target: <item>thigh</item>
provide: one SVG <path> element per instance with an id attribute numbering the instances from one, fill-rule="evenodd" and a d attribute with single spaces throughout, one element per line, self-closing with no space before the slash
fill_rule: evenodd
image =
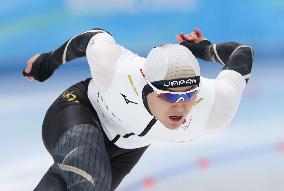
<path id="1" fill-rule="evenodd" d="M 59 138 L 63 133 L 77 125 L 84 124 L 89 124 L 100 123 L 96 113 L 91 104 L 89 100 L 87 94 L 88 84 L 89 80 L 83 81 L 72 86 L 62 93 L 49 108 L 45 116 L 42 129 L 42 135 L 44 143 L 48 151 L 50 152 Z"/>
<path id="2" fill-rule="evenodd" d="M 49 109 L 45 117 L 43 125 L 43 137 L 45 145 L 52 156 L 55 163 L 52 170 L 57 173 L 65 182 L 67 190 L 71 191 L 80 190 L 84 190 L 109 191 L 111 186 L 111 169 L 107 152 L 105 147 L 104 138 L 102 134 L 102 129 L 99 120 L 88 99 L 87 94 L 88 80 L 77 84 L 69 88 L 64 92 L 59 97 L 52 105 Z"/>
<path id="3" fill-rule="evenodd" d="M 55 163 L 55 167 L 59 174 L 64 180 L 66 184 L 68 191 L 75 191 L 79 190 L 90 191 L 110 191 L 111 187 L 111 168 L 108 155 L 104 143 L 104 139 L 102 134 L 101 129 L 93 125 L 87 124 L 80 124 L 82 125 L 75 126 L 64 133 L 60 138 L 52 151 L 52 153 Z"/>

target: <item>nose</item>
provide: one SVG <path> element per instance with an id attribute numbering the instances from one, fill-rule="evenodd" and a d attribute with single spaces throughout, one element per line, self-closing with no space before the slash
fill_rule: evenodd
<path id="1" fill-rule="evenodd" d="M 173 108 L 178 110 L 182 112 L 183 111 L 184 111 L 186 107 L 185 108 L 186 102 L 182 101 L 184 100 L 182 99 L 178 100 L 177 102 L 173 103 Z"/>

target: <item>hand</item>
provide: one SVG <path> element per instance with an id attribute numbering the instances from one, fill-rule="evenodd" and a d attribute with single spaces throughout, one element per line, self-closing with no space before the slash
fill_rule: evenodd
<path id="1" fill-rule="evenodd" d="M 181 34 L 176 35 L 176 39 L 179 44 L 185 40 L 192 41 L 190 42 L 198 43 L 204 40 L 208 40 L 206 38 L 200 30 L 201 29 L 195 28 L 194 31 L 189 34 L 179 33 Z"/>
<path id="2" fill-rule="evenodd" d="M 23 70 L 27 73 L 30 73 L 32 69 L 33 63 L 40 55 L 41 54 L 37 54 L 33 56 L 27 61 L 27 65 L 25 69 Z M 34 80 L 34 77 L 30 76 L 26 76 L 24 77 L 28 80 Z"/>

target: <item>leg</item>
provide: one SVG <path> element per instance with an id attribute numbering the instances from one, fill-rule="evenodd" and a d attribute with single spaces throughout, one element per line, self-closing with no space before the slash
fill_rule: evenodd
<path id="1" fill-rule="evenodd" d="M 43 177 L 38 185 L 34 190 L 35 191 L 67 191 L 67 187 L 65 181 L 59 175 L 54 172 L 53 167 L 55 166 L 52 166 Z"/>
<path id="2" fill-rule="evenodd" d="M 123 179 L 131 170 L 136 164 L 139 160 L 147 148 L 148 147 L 145 147 L 141 148 L 128 150 L 122 149 L 125 151 L 123 151 L 117 156 L 111 158 L 111 169 L 113 178 L 112 179 L 112 190 L 114 190 L 120 184 Z"/>
<path id="3" fill-rule="evenodd" d="M 63 134 L 57 143 L 52 153 L 55 163 L 48 171 L 42 179 L 34 191 L 77 191 L 81 190 L 88 191 L 110 191 L 111 187 L 111 169 L 107 152 L 104 145 L 104 139 L 100 129 L 92 125 L 82 124 L 72 128 Z"/>
<path id="4" fill-rule="evenodd" d="M 88 99 L 87 94 L 88 80 L 77 84 L 65 91 L 52 105 L 49 109 L 45 117 L 43 125 L 43 139 L 46 147 L 52 156 L 55 163 L 52 168 L 52 170 L 57 176 L 53 175 L 51 176 L 47 174 L 38 186 L 38 191 L 43 190 L 48 190 L 43 185 L 48 185 L 46 182 L 53 184 L 53 181 L 63 181 L 65 186 L 65 190 L 72 191 L 82 190 L 87 191 L 109 191 L 111 188 L 111 169 L 107 152 L 104 143 L 104 138 L 102 134 L 102 129 L 96 114 L 91 105 Z M 57 190 L 62 190 L 61 184 L 54 184 Z"/>
<path id="5" fill-rule="evenodd" d="M 54 149 L 53 153 L 54 159 L 56 163 L 56 167 L 60 175 L 66 183 L 68 191 L 75 191 L 80 190 L 89 191 L 110 191 L 111 185 L 111 169 L 109 161 L 107 152 L 104 145 L 104 140 L 100 129 L 92 125 L 85 124 L 81 124 L 67 131 L 59 140 Z"/>
<path id="6" fill-rule="evenodd" d="M 112 191 L 116 189 L 123 179 L 131 170 L 136 164 L 139 160 L 148 147 L 148 146 L 140 148 L 134 149 L 123 149 L 118 147 L 114 144 L 109 141 L 105 133 L 103 131 L 103 134 L 105 138 L 105 143 L 107 150 L 108 151 L 110 160 L 112 177 L 111 188 Z"/>

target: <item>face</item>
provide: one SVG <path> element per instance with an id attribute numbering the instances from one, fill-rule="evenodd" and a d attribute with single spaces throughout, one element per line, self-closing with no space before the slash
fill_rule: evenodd
<path id="1" fill-rule="evenodd" d="M 166 127 L 170 129 L 175 129 L 182 125 L 182 124 L 184 120 L 191 110 L 192 108 L 195 104 L 196 100 L 196 96 L 194 97 L 190 100 L 186 102 L 182 101 L 184 100 L 179 100 L 178 102 L 172 103 L 166 101 L 160 98 L 158 94 L 157 93 L 153 91 L 147 95 L 147 99 L 149 108 L 152 114 Z M 193 87 L 180 87 L 176 88 L 172 88 L 168 91 L 183 92 L 193 89 Z"/>

